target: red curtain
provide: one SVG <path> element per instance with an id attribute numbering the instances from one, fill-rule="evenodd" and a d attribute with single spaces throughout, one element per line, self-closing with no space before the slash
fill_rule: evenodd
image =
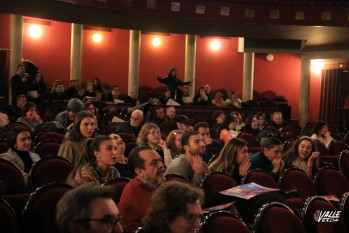
<path id="1" fill-rule="evenodd" d="M 348 69 L 327 69 L 322 71 L 321 80 L 321 85 L 320 108 L 320 119 L 327 122 L 331 125 L 335 125 L 339 126 L 338 123 L 338 119 L 337 115 L 338 108 L 343 108 L 345 104 L 346 98 L 349 92 L 349 76 Z"/>

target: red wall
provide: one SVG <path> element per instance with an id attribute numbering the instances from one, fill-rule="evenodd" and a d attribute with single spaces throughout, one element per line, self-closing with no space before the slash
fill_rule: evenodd
<path id="1" fill-rule="evenodd" d="M 128 83 L 129 38 L 130 34 L 128 30 L 113 29 L 109 31 L 99 31 L 103 38 L 101 43 L 96 43 L 92 41 L 93 30 L 84 30 L 83 37 L 82 70 L 82 82 L 90 80 L 97 75 L 103 83 L 120 85 L 121 92 L 127 93 Z M 202 38 L 197 35 L 196 72 L 196 88 L 210 83 L 212 90 L 222 88 L 234 90 L 238 93 L 242 93 L 243 63 L 243 54 L 237 52 L 238 38 Z M 35 40 L 29 37 L 27 31 L 29 24 L 24 22 L 23 41 L 23 57 L 32 61 L 38 65 L 47 82 L 52 83 L 57 79 L 62 79 L 67 88 L 69 82 L 70 64 L 70 54 L 71 24 L 51 20 L 51 26 L 43 25 L 43 37 Z M 148 34 L 141 34 L 140 61 L 140 85 L 149 85 L 155 87 L 162 85 L 156 79 L 157 74 L 163 77 L 167 75 L 170 67 L 177 67 L 179 79 L 184 80 L 185 35 L 179 34 L 164 35 Z M 255 54 L 254 89 L 260 92 L 273 89 L 278 95 L 285 95 L 292 107 L 291 119 L 298 119 L 300 80 L 300 56 L 289 54 L 274 54 L 274 60 L 270 62 L 265 59 L 266 54 Z M 318 116 L 319 96 L 320 87 L 318 78 L 311 76 L 310 120 L 316 121 Z M 0 28 L 2 32 L 0 39 L 0 47 L 9 48 L 10 18 L 8 14 L 0 14 Z M 220 40 L 221 48 L 216 51 L 212 51 L 209 46 L 213 39 Z M 161 45 L 155 48 L 151 42 L 156 35 L 161 39 Z"/>

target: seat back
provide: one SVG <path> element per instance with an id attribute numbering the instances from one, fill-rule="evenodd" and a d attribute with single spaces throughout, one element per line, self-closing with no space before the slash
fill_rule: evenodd
<path id="1" fill-rule="evenodd" d="M 36 135 L 33 141 L 33 147 L 35 147 L 39 143 L 46 140 L 52 140 L 56 141 L 60 143 L 64 140 L 65 136 L 61 132 L 50 129 L 51 130 L 46 130 L 42 131 L 37 134 Z"/>
<path id="2" fill-rule="evenodd" d="M 276 202 L 273 202 L 265 204 L 259 208 L 257 212 L 253 221 L 253 233 L 279 233 L 281 232 L 286 233 L 305 233 L 305 230 L 301 221 L 298 217 L 289 207 L 282 203 Z"/>
<path id="3" fill-rule="evenodd" d="M 340 199 L 338 206 L 339 210 L 341 211 L 341 215 L 344 221 L 347 228 L 349 227 L 349 192 L 345 192 Z"/>
<path id="4" fill-rule="evenodd" d="M 39 188 L 34 192 L 31 195 L 29 199 L 23 212 L 23 221 L 24 229 L 26 229 L 26 233 L 59 233 L 59 231 L 55 221 L 56 209 L 57 203 L 66 192 L 72 189 L 70 185 L 63 183 L 53 183 L 46 185 Z"/>
<path id="5" fill-rule="evenodd" d="M 291 148 L 295 142 L 295 140 L 288 140 L 283 143 L 283 148 L 284 152 L 286 152 L 291 149 Z"/>
<path id="6" fill-rule="evenodd" d="M 42 158 L 33 164 L 29 174 L 29 183 L 33 192 L 37 188 L 50 183 L 55 182 L 64 182 L 74 167 L 72 163 L 66 159 L 60 156 L 54 156 L 50 155 Z"/>
<path id="7" fill-rule="evenodd" d="M 324 198 L 317 196 L 314 197 L 309 197 L 305 202 L 302 208 L 301 213 L 301 218 L 306 229 L 307 233 L 329 233 L 346 232 L 346 227 L 344 221 L 342 217 L 338 218 L 338 222 L 329 222 L 324 219 L 320 217 L 326 211 L 330 211 L 334 214 L 334 211 L 338 211 L 331 203 Z"/>
<path id="8" fill-rule="evenodd" d="M 336 195 L 337 197 L 341 197 L 345 192 L 349 192 L 349 184 L 344 175 L 334 168 L 335 167 L 325 166 L 327 167 L 322 167 L 315 176 L 314 182 L 317 189 L 317 193 L 320 195 Z"/>
<path id="9" fill-rule="evenodd" d="M 254 136 L 250 134 L 244 133 L 240 133 L 238 136 L 239 139 L 243 139 L 244 140 L 248 143 L 248 147 L 260 147 L 260 145 Z"/>
<path id="10" fill-rule="evenodd" d="M 18 220 L 16 215 L 13 209 L 12 208 L 4 199 L 0 198 L 0 220 L 1 230 L 2 232 L 11 233 L 19 233 Z"/>
<path id="11" fill-rule="evenodd" d="M 323 143 L 317 140 L 313 140 L 315 141 L 316 152 L 317 150 L 320 154 L 320 156 L 323 156 L 330 155 L 330 152 L 329 151 Z"/>
<path id="12" fill-rule="evenodd" d="M 191 185 L 192 185 L 190 181 L 186 178 L 179 174 L 166 174 L 165 177 L 165 182 L 169 182 L 174 181 L 184 183 Z"/>
<path id="13" fill-rule="evenodd" d="M 284 132 L 286 133 L 282 133 L 281 137 L 284 142 L 287 141 L 291 140 L 295 141 L 299 136 L 300 135 L 293 132 Z"/>
<path id="14" fill-rule="evenodd" d="M 122 132 L 118 131 L 120 132 L 116 132 L 123 140 L 126 143 L 132 142 L 136 142 L 136 138 L 137 139 L 135 135 L 127 132 Z"/>
<path id="15" fill-rule="evenodd" d="M 302 170 L 298 168 L 294 167 L 285 170 L 280 177 L 278 184 L 279 186 L 283 191 L 296 190 L 299 192 L 302 198 L 307 198 L 307 197 L 316 195 L 316 188 L 311 178 Z"/>
<path id="16" fill-rule="evenodd" d="M 340 170 L 346 178 L 349 183 L 349 150 L 345 150 L 347 151 L 342 151 L 341 153 L 338 161 L 338 165 Z"/>
<path id="17" fill-rule="evenodd" d="M 241 233 L 249 233 L 251 232 L 247 226 L 245 224 L 240 218 L 227 211 L 218 211 L 210 213 L 206 216 L 205 217 L 200 227 L 200 228 L 199 232 L 212 233 L 228 233 L 232 232 Z"/>
<path id="18" fill-rule="evenodd" d="M 8 161 L 4 159 L 0 158 L 0 179 L 3 183 L 5 187 L 5 193 L 3 194 L 18 194 L 25 193 L 25 181 L 21 172 L 15 165 Z"/>
<path id="19" fill-rule="evenodd" d="M 255 170 L 250 170 L 243 178 L 241 183 L 244 184 L 250 183 L 253 182 L 260 185 L 271 188 L 278 188 L 278 185 L 272 176 L 271 176 L 266 172 L 264 170 L 258 169 L 253 169 Z"/>
<path id="20" fill-rule="evenodd" d="M 138 146 L 139 145 L 135 142 L 128 142 L 130 143 L 125 143 L 125 149 L 124 153 L 125 157 L 128 157 L 129 154 L 134 147 Z"/>
<path id="21" fill-rule="evenodd" d="M 34 147 L 33 152 L 36 153 L 42 158 L 49 155 L 54 155 L 54 156 L 58 155 L 58 152 L 61 144 L 62 143 L 57 141 L 48 139 L 49 140 L 45 140 L 39 143 Z"/>
<path id="22" fill-rule="evenodd" d="M 126 185 L 129 183 L 130 179 L 125 177 L 118 177 L 113 179 L 112 179 L 102 184 L 102 186 L 110 185 L 113 189 L 113 199 L 117 205 L 119 203 L 122 193 Z"/>
<path id="23" fill-rule="evenodd" d="M 337 141 L 333 140 L 332 142 L 331 140 L 329 147 L 329 151 L 331 155 L 340 155 L 341 152 L 345 150 L 349 150 L 349 146 L 344 142 L 342 141 Z"/>
<path id="24" fill-rule="evenodd" d="M 205 195 L 205 208 L 215 206 L 226 203 L 231 202 L 231 197 L 229 197 L 219 193 L 219 192 L 229 188 L 233 186 L 237 185 L 234 179 L 226 174 L 222 172 L 212 172 L 209 174 L 202 180 L 201 187 L 204 191 Z"/>

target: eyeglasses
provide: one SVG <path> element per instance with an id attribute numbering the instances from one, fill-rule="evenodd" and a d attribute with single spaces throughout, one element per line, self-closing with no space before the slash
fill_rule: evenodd
<path id="1" fill-rule="evenodd" d="M 152 131 L 154 132 L 150 132 L 147 134 L 160 135 L 160 132 L 158 131 Z"/>
<path id="2" fill-rule="evenodd" d="M 200 223 L 203 218 L 204 216 L 205 215 L 201 213 L 199 214 L 189 214 L 185 216 L 184 216 L 188 221 L 189 224 L 194 224 L 197 219 L 199 219 Z"/>
<path id="3" fill-rule="evenodd" d="M 95 219 L 87 218 L 82 220 L 89 221 L 96 221 L 101 223 L 105 225 L 110 229 L 113 229 L 117 223 L 118 222 L 124 217 L 121 216 L 117 217 L 111 216 L 106 216 L 100 219 Z"/>

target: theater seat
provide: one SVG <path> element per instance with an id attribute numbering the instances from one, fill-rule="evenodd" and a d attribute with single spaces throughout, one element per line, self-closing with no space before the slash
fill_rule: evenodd
<path id="1" fill-rule="evenodd" d="M 4 159 L 0 158 L 0 179 L 3 183 L 5 187 L 5 193 L 3 193 L 7 195 L 10 194 L 20 194 L 25 193 L 25 181 L 21 172 L 15 165 L 8 161 Z"/>
<path id="2" fill-rule="evenodd" d="M 112 187 L 113 189 L 113 199 L 117 205 L 119 203 L 122 193 L 126 185 L 129 183 L 130 179 L 125 177 L 117 177 L 102 184 L 102 186 L 106 186 L 108 185 Z"/>
<path id="3" fill-rule="evenodd" d="M 349 184 L 344 175 L 334 168 L 335 167 L 325 166 L 327 167 L 322 167 L 315 176 L 314 180 L 315 186 L 316 186 L 318 195 L 336 195 L 339 199 L 345 192 L 349 192 Z"/>
<path id="4" fill-rule="evenodd" d="M 19 233 L 19 228 L 17 216 L 16 216 L 14 211 L 12 208 L 4 199 L 0 198 L 0 214 L 1 232 L 8 233 Z"/>

